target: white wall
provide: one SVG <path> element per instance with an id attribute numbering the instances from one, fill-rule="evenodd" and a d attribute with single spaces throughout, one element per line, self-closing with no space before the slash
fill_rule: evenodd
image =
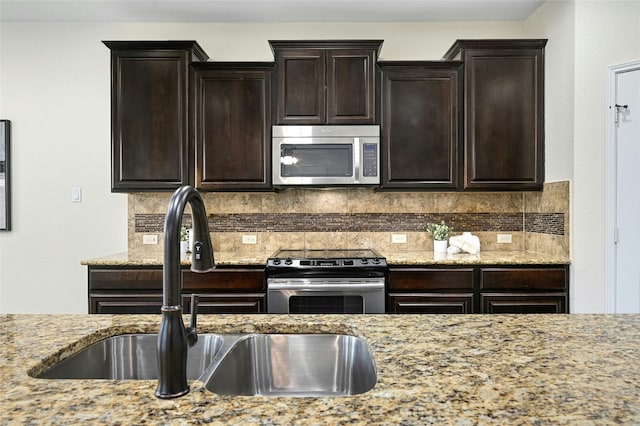
<path id="1" fill-rule="evenodd" d="M 530 34 L 522 21 L 495 23 L 331 24 L 3 24 L 0 30 L 0 116 L 13 121 L 13 231 L 0 234 L 0 313 L 83 313 L 87 311 L 86 268 L 80 265 L 80 260 L 125 251 L 127 246 L 127 218 L 126 195 L 110 193 L 109 52 L 100 40 L 161 39 L 196 39 L 213 60 L 273 60 L 267 39 L 309 39 L 366 38 L 385 39 L 380 59 L 440 59 L 456 38 L 519 38 Z M 547 134 L 547 149 L 560 157 L 547 163 L 547 176 L 565 178 L 571 175 L 570 148 L 563 144 L 571 138 L 562 125 L 558 135 Z M 75 185 L 83 188 L 84 201 L 80 204 L 71 204 L 71 189 Z"/>
<path id="2" fill-rule="evenodd" d="M 565 180 L 569 180 L 573 178 L 574 86 L 574 3 L 570 1 L 545 2 L 524 24 L 531 38 L 548 38 L 545 55 L 545 180 L 551 182 Z"/>
<path id="3" fill-rule="evenodd" d="M 545 56 L 545 181 L 550 182 L 564 180 L 571 181 L 571 192 L 575 184 L 573 173 L 574 150 L 575 82 L 574 56 L 575 48 L 575 14 L 573 1 L 546 1 L 524 24 L 531 37 L 548 39 Z M 583 308 L 580 304 L 576 304 L 576 293 L 582 293 L 582 283 L 573 279 L 574 262 L 570 274 L 570 312 L 580 312 Z M 570 239 L 575 231 L 572 218 L 569 217 Z"/>
<path id="4" fill-rule="evenodd" d="M 581 312 L 605 312 L 605 197 L 606 73 L 607 66 L 640 59 L 640 0 L 610 2 L 588 1 L 577 1 L 575 5 L 575 107 L 574 177 L 573 200 L 573 253 L 574 267 L 572 281 L 580 287 L 574 294 L 574 302 Z"/>
<path id="5" fill-rule="evenodd" d="M 571 310 L 578 313 L 605 312 L 605 168 L 606 66 L 640 59 L 640 0 L 613 1 L 579 0 L 575 1 L 547 1 L 525 24 L 531 34 L 551 39 L 547 45 L 546 94 L 546 180 L 572 179 L 572 199 L 571 235 L 572 241 Z"/>

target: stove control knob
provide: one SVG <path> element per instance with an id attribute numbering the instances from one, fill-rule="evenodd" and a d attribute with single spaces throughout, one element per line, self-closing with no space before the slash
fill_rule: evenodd
<path id="1" fill-rule="evenodd" d="M 287 258 L 284 263 L 286 264 L 284 265 L 292 265 L 293 262 L 291 258 Z"/>
<path id="2" fill-rule="evenodd" d="M 273 259 L 273 265 L 280 265 L 281 262 L 280 259 Z"/>
<path id="3" fill-rule="evenodd" d="M 365 265 L 368 264 L 368 259 L 364 258 L 361 260 L 361 264 Z"/>
<path id="4" fill-rule="evenodd" d="M 374 258 L 372 262 L 372 263 L 376 265 L 380 264 L 380 262 L 381 262 L 379 258 Z"/>

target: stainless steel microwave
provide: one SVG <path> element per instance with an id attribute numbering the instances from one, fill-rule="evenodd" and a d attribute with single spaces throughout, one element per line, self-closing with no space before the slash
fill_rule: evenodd
<path id="1" fill-rule="evenodd" d="M 380 185 L 380 127 L 376 125 L 335 125 L 319 126 L 305 125 L 303 126 L 273 126 L 272 133 L 272 172 L 273 184 L 277 186 L 289 186 L 376 185 Z"/>

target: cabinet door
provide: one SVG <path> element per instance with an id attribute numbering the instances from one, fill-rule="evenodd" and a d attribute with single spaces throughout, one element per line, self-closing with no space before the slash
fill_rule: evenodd
<path id="1" fill-rule="evenodd" d="M 398 314 L 464 314 L 473 313 L 473 293 L 458 294 L 442 293 L 416 293 L 412 294 L 404 293 L 390 293 L 388 300 L 388 309 L 389 313 Z"/>
<path id="2" fill-rule="evenodd" d="M 481 267 L 480 272 L 480 299 L 482 313 L 568 313 L 568 297 L 569 277 L 568 266 L 564 266 L 524 267 L 511 268 L 505 267 Z"/>
<path id="3" fill-rule="evenodd" d="M 277 68 L 277 118 L 277 124 L 322 124 L 326 123 L 325 70 L 325 52 L 321 50 L 304 49 L 302 50 L 277 50 L 275 56 Z"/>
<path id="4" fill-rule="evenodd" d="M 483 293 L 481 296 L 482 313 L 497 314 L 538 313 L 567 313 L 567 297 L 563 294 L 550 293 L 546 294 L 516 293 Z"/>
<path id="5" fill-rule="evenodd" d="M 405 66 L 382 65 L 383 92 L 383 118 L 382 122 L 383 152 L 383 188 L 428 189 L 440 189 L 445 190 L 456 189 L 458 185 L 458 170 L 460 137 L 462 81 L 460 75 L 462 65 L 457 63 Z"/>
<path id="6" fill-rule="evenodd" d="M 465 142 L 465 189 L 498 190 L 526 190 L 541 189 L 544 181 L 544 63 L 543 48 L 517 48 L 519 44 L 515 42 L 498 48 L 471 48 L 463 51 L 465 66 L 465 115 L 466 119 Z"/>
<path id="7" fill-rule="evenodd" d="M 371 50 L 359 50 L 342 49 L 338 50 L 329 50 L 326 57 L 327 75 L 327 124 L 375 124 L 375 87 L 376 83 L 375 72 L 375 52 Z"/>
<path id="8" fill-rule="evenodd" d="M 205 190 L 252 190 L 269 189 L 271 173 L 270 162 L 271 117 L 270 113 L 271 65 L 254 69 L 233 69 L 234 65 L 230 64 L 226 70 L 221 64 L 215 64 L 215 69 L 206 68 L 210 64 L 194 67 L 194 129 L 196 149 L 196 187 Z"/>
<path id="9" fill-rule="evenodd" d="M 206 61 L 206 56 L 194 42 L 104 42 L 112 49 L 111 62 L 112 92 L 111 96 L 112 126 L 112 192 L 123 192 L 173 189 L 191 182 L 188 134 L 188 65 L 195 57 Z"/>

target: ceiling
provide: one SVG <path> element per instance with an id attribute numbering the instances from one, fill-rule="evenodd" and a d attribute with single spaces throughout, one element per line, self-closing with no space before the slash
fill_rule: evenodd
<path id="1" fill-rule="evenodd" d="M 524 20 L 542 4 L 545 0 L 0 0 L 0 22 L 7 22 L 392 22 Z"/>

